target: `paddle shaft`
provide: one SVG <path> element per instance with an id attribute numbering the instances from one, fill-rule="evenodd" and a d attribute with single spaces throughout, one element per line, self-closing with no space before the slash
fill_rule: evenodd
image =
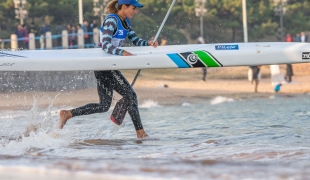
<path id="1" fill-rule="evenodd" d="M 172 9 L 172 8 L 174 5 L 176 1 L 177 0 L 173 0 L 172 4 L 170 6 L 169 10 L 168 10 L 164 19 L 163 22 L 162 22 L 160 27 L 154 39 L 153 43 L 156 42 L 157 39 L 166 21 Z"/>
<path id="2" fill-rule="evenodd" d="M 141 71 L 141 69 L 139 69 L 135 76 L 131 85 L 132 87 L 134 85 Z"/>
<path id="3" fill-rule="evenodd" d="M 161 31 L 162 30 L 165 23 L 168 18 L 169 15 L 172 9 L 172 8 L 174 5 L 176 1 L 177 0 L 173 0 L 172 4 L 170 6 L 169 10 L 168 10 L 162 23 L 161 22 L 161 26 L 160 26 L 158 31 L 157 32 L 155 37 L 153 41 L 153 43 L 155 43 Z M 141 71 L 141 69 L 139 69 L 131 85 L 132 86 L 133 86 L 135 82 Z"/>

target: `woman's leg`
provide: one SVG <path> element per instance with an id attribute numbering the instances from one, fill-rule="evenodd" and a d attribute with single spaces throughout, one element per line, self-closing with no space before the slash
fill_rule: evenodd
<path id="1" fill-rule="evenodd" d="M 114 82 L 112 85 L 114 90 L 121 95 L 122 95 L 128 107 L 128 112 L 132 120 L 136 130 L 138 139 L 139 138 L 144 138 L 148 136 L 144 131 L 143 128 L 139 112 L 138 105 L 137 97 L 135 92 L 132 87 L 126 79 L 121 73 L 120 71 L 112 71 Z"/>
<path id="2" fill-rule="evenodd" d="M 113 94 L 113 88 L 111 85 L 114 81 L 111 71 L 95 71 L 95 75 L 97 80 L 97 89 L 99 97 L 99 103 L 92 103 L 70 110 L 64 110 L 60 111 L 60 119 L 59 128 L 63 128 L 63 127 L 67 121 L 69 119 L 76 116 L 86 115 L 96 113 L 102 113 L 108 111 L 111 105 Z"/>

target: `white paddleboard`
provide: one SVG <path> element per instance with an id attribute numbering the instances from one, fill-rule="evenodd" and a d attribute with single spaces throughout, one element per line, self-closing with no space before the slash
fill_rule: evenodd
<path id="1" fill-rule="evenodd" d="M 207 67 L 251 66 L 256 65 L 284 64 L 305 63 L 310 62 L 310 43 L 263 42 L 255 43 L 236 43 L 214 44 L 204 44 L 182 45 L 159 46 L 158 48 L 148 47 L 122 47 L 127 51 L 137 55 L 135 56 L 119 56 L 106 53 L 101 48 L 89 49 L 50 50 L 30 50 L 14 51 L 0 50 L 0 71 L 68 71 L 91 70 L 110 70 L 133 69 L 168 68 L 184 68 Z"/>

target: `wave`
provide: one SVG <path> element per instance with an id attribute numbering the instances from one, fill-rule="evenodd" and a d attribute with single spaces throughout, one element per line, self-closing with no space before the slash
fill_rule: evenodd
<path id="1" fill-rule="evenodd" d="M 210 104 L 213 105 L 220 104 L 226 102 L 233 102 L 234 100 L 234 99 L 221 96 L 219 96 L 215 97 L 215 98 L 211 100 Z"/>
<path id="2" fill-rule="evenodd" d="M 140 106 L 139 104 L 139 108 L 148 108 L 161 107 L 158 103 L 159 102 L 156 102 L 152 100 L 148 100 L 144 101 Z"/>

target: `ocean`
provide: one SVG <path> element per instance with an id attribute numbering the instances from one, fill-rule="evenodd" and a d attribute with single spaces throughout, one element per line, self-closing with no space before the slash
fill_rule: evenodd
<path id="1" fill-rule="evenodd" d="M 133 125 L 128 115 L 121 126 L 114 125 L 109 119 L 111 112 L 77 117 L 70 119 L 62 130 L 57 129 L 59 108 L 53 107 L 52 100 L 50 106 L 45 109 L 39 108 L 34 101 L 32 109 L 26 110 L 1 110 L 0 119 L 0 179 L 61 179 L 65 180 L 80 179 L 204 179 L 223 179 L 227 180 L 242 179 L 287 179 L 291 180 L 310 179 L 310 121 L 309 95 L 281 95 L 266 97 L 252 97 L 236 99 L 220 96 L 195 102 L 185 102 L 181 104 L 165 106 L 151 99 L 140 103 L 140 111 L 144 128 L 150 137 L 144 140 L 136 139 Z"/>

